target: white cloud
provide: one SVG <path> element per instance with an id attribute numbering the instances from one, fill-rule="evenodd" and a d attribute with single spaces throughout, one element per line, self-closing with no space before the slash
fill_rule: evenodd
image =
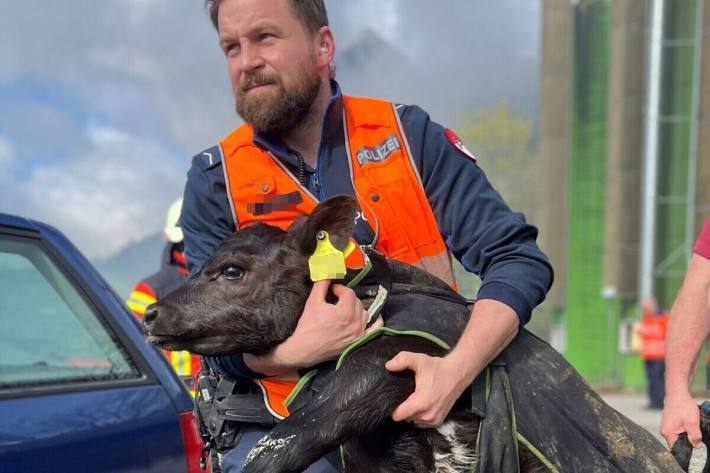
<path id="1" fill-rule="evenodd" d="M 0 83 L 30 79 L 34 83 L 48 83 L 62 92 L 76 97 L 87 107 L 107 104 L 106 94 L 113 90 L 116 96 L 128 89 L 140 90 L 143 97 L 142 107 L 160 116 L 164 133 L 174 142 L 185 148 L 185 160 L 225 135 L 237 123 L 223 59 L 219 50 L 217 37 L 206 15 L 202 1 L 177 2 L 170 0 L 98 0 L 90 2 L 56 2 L 52 0 L 39 0 L 28 3 L 16 2 L 4 6 L 0 21 L 0 30 L 8 40 L 0 43 Z M 101 110 L 107 122 L 124 116 L 125 110 L 105 107 Z"/>
<path id="2" fill-rule="evenodd" d="M 89 147 L 86 153 L 64 166 L 42 165 L 36 166 L 28 178 L 11 184 L 11 192 L 17 196 L 24 216 L 47 222 L 59 228 L 90 258 L 109 256 L 128 244 L 142 239 L 160 231 L 168 205 L 181 193 L 184 185 L 184 167 L 179 165 L 172 154 L 158 143 L 137 138 L 119 130 L 91 125 L 86 131 Z"/>
<path id="3" fill-rule="evenodd" d="M 0 44 L 0 89 L 18 84 L 29 89 L 32 103 L 0 102 L 0 211 L 17 213 L 51 222 L 67 233 L 90 256 L 105 256 L 131 241 L 159 231 L 166 207 L 183 188 L 185 171 L 191 155 L 215 143 L 237 124 L 224 61 L 217 45 L 217 36 L 205 14 L 203 0 L 100 0 L 69 2 L 39 0 L 3 4 L 0 25 L 4 40 Z M 429 73 L 413 78 L 392 70 L 382 71 L 384 87 L 374 92 L 386 98 L 396 98 L 402 83 L 413 83 L 410 102 L 421 104 L 438 120 L 453 117 L 463 109 L 504 98 L 528 97 L 536 92 L 536 30 L 540 22 L 526 14 L 536 0 L 451 0 L 443 3 L 426 0 L 326 0 L 339 48 L 346 48 L 364 27 L 370 27 Z M 512 60 L 533 50 L 526 63 Z M 86 120 L 92 118 L 103 125 L 86 127 Z M 20 160 L 23 172 L 10 174 Z M 52 162 L 56 153 L 64 161 Z"/>
<path id="4" fill-rule="evenodd" d="M 48 78 L 84 97 L 90 103 L 106 97 L 96 97 L 117 84 L 119 93 L 129 84 L 143 91 L 145 107 L 158 113 L 171 140 L 184 147 L 187 155 L 212 145 L 237 123 L 223 58 L 218 48 L 216 35 L 206 15 L 203 1 L 139 0 L 96 0 L 92 2 L 57 2 L 53 0 L 9 3 L 0 16 L 0 28 L 10 40 L 0 43 L 0 76 Z M 435 106 L 435 117 L 455 117 L 465 108 L 507 99 L 533 110 L 534 100 L 525 98 L 536 94 L 538 41 L 538 0 L 453 0 L 442 2 L 427 0 L 326 0 L 339 49 L 347 47 L 363 28 L 370 28 L 432 73 L 416 79 L 420 95 L 411 99 L 416 103 Z M 400 83 L 413 80 L 389 69 L 385 74 L 390 85 L 384 93 L 397 96 Z M 104 109 L 110 121 L 115 109 Z"/>

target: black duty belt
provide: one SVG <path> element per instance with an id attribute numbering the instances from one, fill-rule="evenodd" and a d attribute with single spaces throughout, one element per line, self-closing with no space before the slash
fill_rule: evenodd
<path id="1" fill-rule="evenodd" d="M 263 395 L 257 392 L 251 392 L 247 393 L 240 393 L 228 395 L 223 400 L 215 399 L 210 418 L 210 424 L 213 420 L 215 415 L 219 420 L 246 423 L 259 424 L 268 427 L 274 426 L 279 421 L 268 410 L 265 406 Z"/>

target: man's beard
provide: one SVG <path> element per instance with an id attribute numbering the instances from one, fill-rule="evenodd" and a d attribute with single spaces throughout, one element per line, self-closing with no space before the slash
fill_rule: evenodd
<path id="1" fill-rule="evenodd" d="M 278 76 L 259 73 L 254 73 L 244 77 L 237 90 L 236 103 L 236 111 L 247 123 L 251 125 L 256 133 L 267 135 L 281 134 L 307 122 L 319 93 L 321 85 L 320 79 L 317 74 L 307 78 L 303 83 L 291 90 L 287 90 Z M 277 88 L 275 94 L 267 93 L 251 97 L 244 91 L 244 87 L 251 87 L 257 84 L 274 84 Z"/>

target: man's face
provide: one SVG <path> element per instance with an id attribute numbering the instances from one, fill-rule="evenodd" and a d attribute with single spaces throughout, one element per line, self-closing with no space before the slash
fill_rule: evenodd
<path id="1" fill-rule="evenodd" d="M 287 0 L 223 0 L 219 7 L 218 26 L 221 47 L 227 58 L 229 75 L 236 101 L 237 112 L 245 121 L 253 126 L 256 132 L 264 134 L 278 134 L 292 129 L 308 117 L 320 89 L 321 80 L 319 72 L 318 49 L 318 35 L 310 35 L 296 18 Z"/>

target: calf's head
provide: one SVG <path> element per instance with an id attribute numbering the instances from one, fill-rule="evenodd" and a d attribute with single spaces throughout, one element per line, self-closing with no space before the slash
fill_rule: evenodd
<path id="1" fill-rule="evenodd" d="M 357 206 L 353 198 L 340 195 L 320 203 L 307 218 L 300 219 L 286 231 L 263 224 L 256 224 L 243 229 L 226 238 L 207 260 L 199 276 L 188 281 L 185 285 L 148 308 L 143 319 L 150 342 L 168 350 L 185 350 L 204 355 L 216 355 L 237 352 L 264 354 L 286 339 L 294 330 L 312 285 L 308 271 L 308 259 L 316 249 L 318 232 L 327 231 L 334 246 L 343 251 L 353 230 Z"/>

